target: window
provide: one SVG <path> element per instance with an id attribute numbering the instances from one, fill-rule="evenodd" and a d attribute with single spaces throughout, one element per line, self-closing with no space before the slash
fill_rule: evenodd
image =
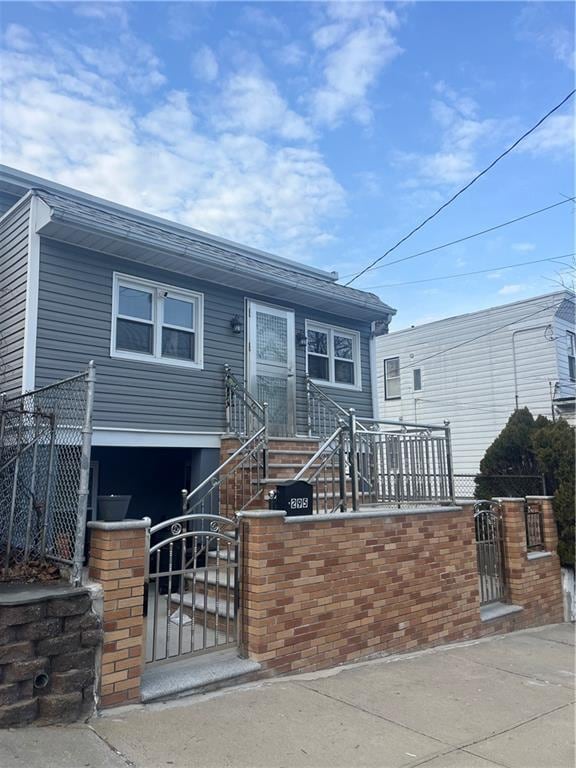
<path id="1" fill-rule="evenodd" d="M 360 388 L 359 359 L 359 334 L 342 329 L 309 323 L 307 327 L 307 372 L 312 379 L 336 386 L 354 388 Z"/>
<path id="2" fill-rule="evenodd" d="M 111 346 L 111 356 L 198 368 L 202 367 L 202 331 L 203 295 L 135 278 L 114 274 L 113 322 Z"/>
<path id="3" fill-rule="evenodd" d="M 413 370 L 414 391 L 420 391 L 422 388 L 422 384 L 421 369 L 418 368 Z"/>
<path id="4" fill-rule="evenodd" d="M 569 373 L 569 377 L 571 381 L 576 381 L 576 334 L 568 331 L 567 334 L 568 360 Z"/>
<path id="5" fill-rule="evenodd" d="M 401 399 L 400 368 L 399 357 L 384 360 L 385 395 L 385 400 Z"/>

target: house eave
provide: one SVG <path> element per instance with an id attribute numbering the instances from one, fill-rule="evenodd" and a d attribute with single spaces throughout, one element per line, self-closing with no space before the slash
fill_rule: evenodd
<path id="1" fill-rule="evenodd" d="M 150 266 L 279 300 L 311 307 L 358 320 L 371 321 L 390 317 L 396 311 L 371 294 L 346 288 L 331 281 L 310 275 L 306 270 L 288 269 L 286 265 L 246 265 L 247 258 L 243 253 L 208 245 L 204 241 L 189 237 L 185 238 L 168 230 L 145 229 L 127 219 L 92 220 L 86 215 L 60 207 L 50 206 L 50 218 L 38 231 L 43 237 L 71 244 Z"/>

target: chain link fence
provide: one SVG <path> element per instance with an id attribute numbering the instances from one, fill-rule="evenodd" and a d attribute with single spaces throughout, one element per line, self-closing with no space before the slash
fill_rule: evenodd
<path id="1" fill-rule="evenodd" d="M 454 474 L 454 495 L 456 499 L 483 499 L 497 497 L 505 497 L 522 498 L 529 496 L 546 495 L 546 484 L 544 475 L 490 475 Z"/>
<path id="2" fill-rule="evenodd" d="M 94 368 L 91 363 L 86 372 L 17 397 L 0 399 L 0 567 L 2 577 L 6 579 L 32 562 L 50 561 L 70 566 L 71 579 L 75 584 L 81 581 L 89 479 L 91 437 L 91 419 L 94 390 Z"/>

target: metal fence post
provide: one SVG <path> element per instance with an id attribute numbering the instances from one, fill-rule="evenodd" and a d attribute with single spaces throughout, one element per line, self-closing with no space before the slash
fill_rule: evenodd
<path id="1" fill-rule="evenodd" d="M 445 421 L 446 454 L 448 482 L 448 496 L 453 503 L 455 498 L 454 493 L 454 482 L 452 464 L 451 432 L 449 424 L 449 421 Z"/>
<path id="2" fill-rule="evenodd" d="M 542 484 L 542 493 L 543 497 L 548 495 L 547 490 L 546 476 L 543 472 L 541 476 Z"/>
<path id="3" fill-rule="evenodd" d="M 79 485 L 74 556 L 72 571 L 72 580 L 75 585 L 80 584 L 82 579 L 82 568 L 84 556 L 84 548 L 89 487 L 90 463 L 92 432 L 92 416 L 94 400 L 95 372 L 94 362 L 90 361 L 86 377 L 86 403 L 83 426 L 81 432 L 82 436 L 81 449 L 80 480 Z"/>
<path id="4" fill-rule="evenodd" d="M 269 405 L 266 401 L 262 403 L 263 417 L 264 434 L 263 451 L 263 477 L 268 477 L 268 449 L 269 427 Z"/>
<path id="5" fill-rule="evenodd" d="M 355 409 L 351 408 L 349 411 L 350 455 L 350 473 L 352 497 L 352 508 L 355 513 L 359 510 L 358 495 L 358 459 L 356 451 L 356 435 L 357 431 L 356 422 Z"/>
<path id="6" fill-rule="evenodd" d="M 230 368 L 226 363 L 224 366 L 225 375 L 224 373 L 225 397 L 225 414 L 226 432 L 231 434 L 231 390 L 229 380 L 229 374 Z"/>
<path id="7" fill-rule="evenodd" d="M 341 421 L 340 426 L 341 427 L 339 437 L 339 484 L 340 506 L 341 512 L 347 512 L 347 499 L 346 486 L 347 482 L 346 471 L 346 429 L 343 421 Z"/>
<path id="8" fill-rule="evenodd" d="M 53 487 L 54 460 L 56 433 L 56 419 L 53 413 L 50 417 L 50 440 L 49 447 L 45 502 L 43 514 L 41 538 L 40 541 L 40 555 L 43 559 L 46 554 L 46 541 L 48 524 L 50 517 L 51 496 Z"/>

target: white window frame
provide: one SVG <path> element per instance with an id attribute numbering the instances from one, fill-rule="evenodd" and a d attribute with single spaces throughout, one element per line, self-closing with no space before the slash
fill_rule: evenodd
<path id="1" fill-rule="evenodd" d="M 384 367 L 384 394 L 385 400 L 390 401 L 397 400 L 401 400 L 402 384 L 400 366 L 400 358 L 398 355 L 393 357 L 384 359 L 383 363 Z M 400 388 L 400 394 L 390 396 L 388 393 L 388 380 L 387 363 L 397 360 L 399 369 L 398 376 L 392 378 L 397 378 L 399 382 Z"/>
<path id="2" fill-rule="evenodd" d="M 203 369 L 204 311 L 204 296 L 200 293 L 130 275 L 114 272 L 113 279 L 112 314 L 110 348 L 110 357 L 149 363 L 201 370 Z M 152 292 L 152 321 L 126 317 L 137 322 L 147 323 L 153 326 L 153 350 L 152 354 L 116 349 L 116 337 L 119 302 L 119 290 L 121 286 Z M 186 331 L 194 333 L 195 357 L 194 361 L 162 356 L 162 327 Z M 163 323 L 163 298 L 172 298 L 191 302 L 194 307 L 194 329 L 189 329 Z"/>
<path id="3" fill-rule="evenodd" d="M 328 334 L 328 353 L 326 356 L 328 360 L 329 380 L 319 379 L 311 379 L 316 385 L 320 386 L 358 391 L 362 391 L 361 370 L 361 357 L 360 334 L 358 331 L 322 323 L 306 319 L 305 324 L 306 339 L 308 335 L 309 330 L 313 330 Z M 352 338 L 353 343 L 352 347 L 353 353 L 353 359 L 345 362 L 352 362 L 354 367 L 354 385 L 337 382 L 335 380 L 335 359 L 344 360 L 344 358 L 336 358 L 334 354 L 334 347 L 333 338 L 334 334 L 345 336 Z M 308 376 L 308 358 L 309 354 L 313 354 L 306 347 L 306 373 Z"/>

